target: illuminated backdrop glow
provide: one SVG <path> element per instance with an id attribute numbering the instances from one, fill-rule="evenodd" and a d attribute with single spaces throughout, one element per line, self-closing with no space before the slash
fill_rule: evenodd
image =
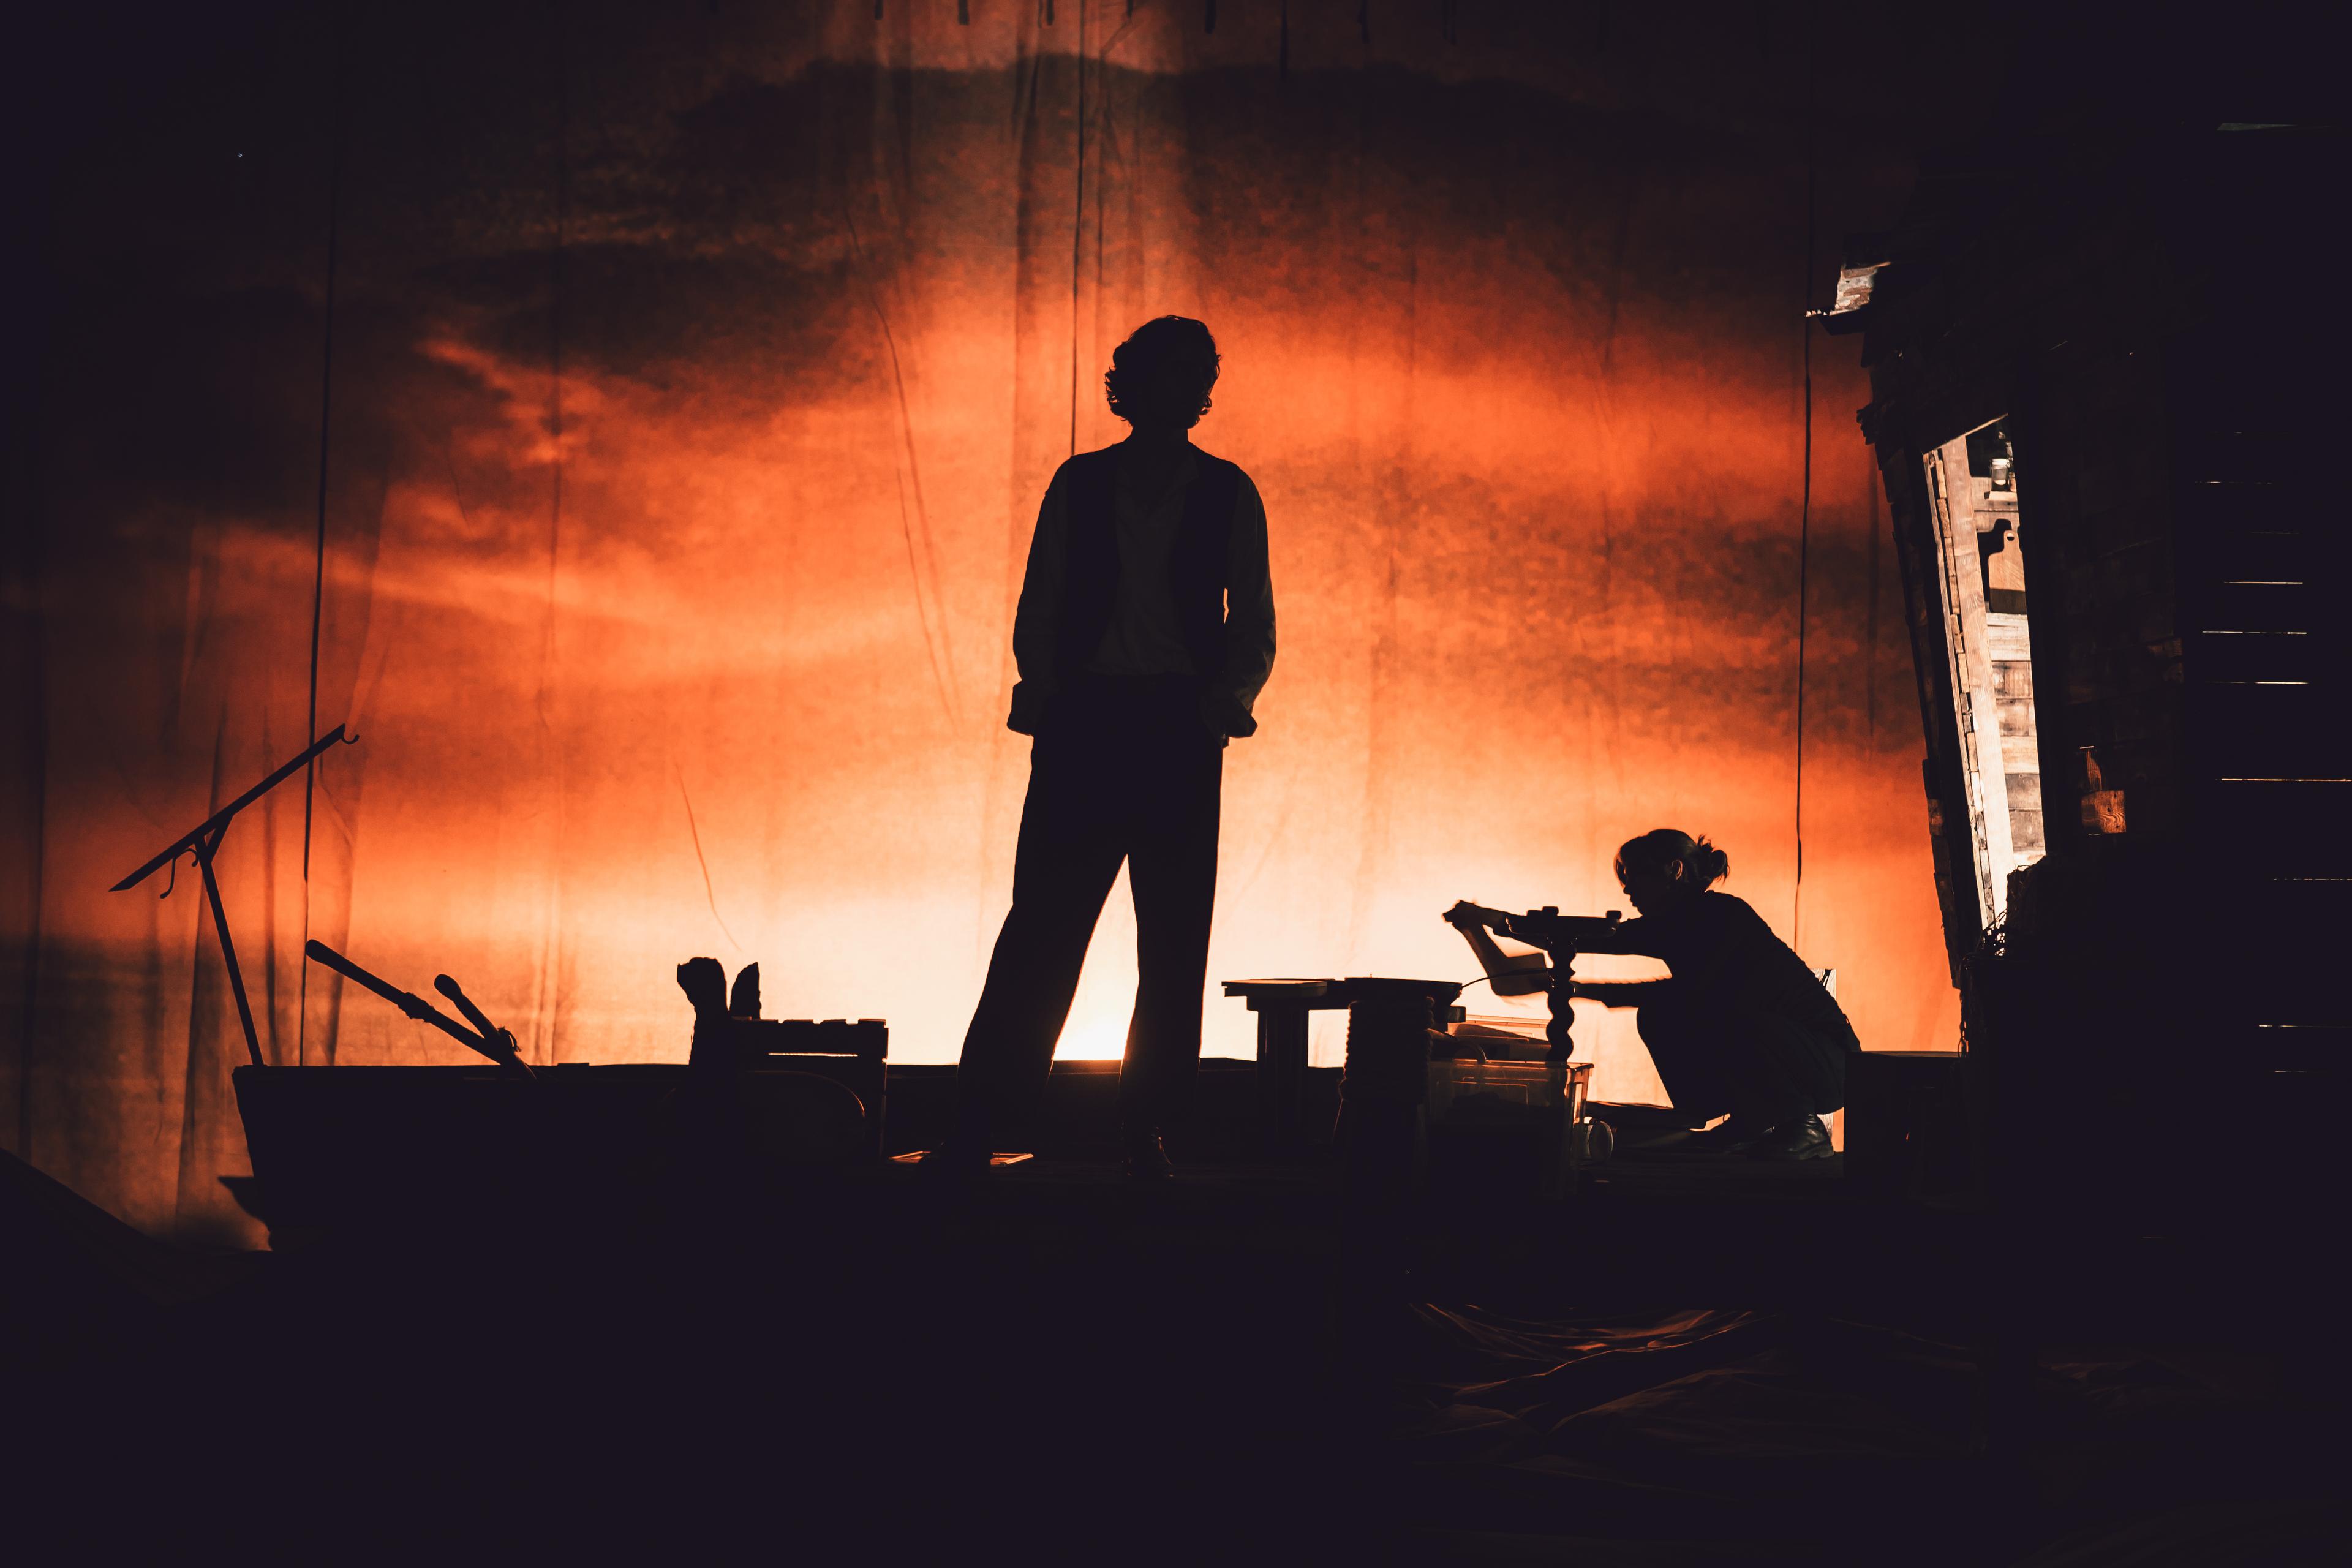
<path id="1" fill-rule="evenodd" d="M 13 903 L 11 1147 L 143 1226 L 249 1239 L 215 1178 L 247 1169 L 226 1076 L 244 1052 L 200 900 L 103 889 L 306 739 L 330 192 L 338 226 L 317 715 L 362 738 L 320 767 L 307 881 L 299 782 L 236 826 L 221 870 L 272 1061 L 453 1060 L 445 1043 L 299 961 L 305 930 L 415 990 L 446 969 L 541 1061 L 681 1058 L 688 1022 L 670 971 L 692 953 L 762 963 L 772 1015 L 887 1016 L 897 1060 L 952 1060 L 1008 892 L 1026 742 L 1005 730 L 1010 621 L 1037 496 L 1063 457 L 1117 438 L 1097 380 L 1113 344 L 1148 316 L 1195 314 L 1218 333 L 1226 368 L 1197 440 L 1255 475 L 1270 512 L 1281 652 L 1255 737 L 1231 751 L 1213 976 L 1475 971 L 1437 913 L 1453 901 L 1610 909 L 1614 844 L 1661 824 L 1709 833 L 1732 854 L 1730 888 L 1790 935 L 1807 178 L 1801 38 L 1695 27 L 1470 17 L 1445 45 L 1433 6 L 1326 5 L 1228 5 L 1213 35 L 1189 6 L 955 7 L 859 2 L 784 17 L 663 6 L 563 13 L 359 7 L 340 44 L 323 19 L 287 19 L 186 74 L 78 153 L 58 209 L 38 574 L 23 605 L 26 752 L 10 777 L 30 893 Z M 1853 411 L 1867 397 L 1849 339 L 1815 349 L 1801 952 L 1829 965 L 1867 1047 L 1950 1046 L 1955 1015 L 1937 932 L 1900 594 Z M 1817 131 L 1822 235 L 1888 213 L 1908 172 L 1870 138 L 1898 109 L 1843 98 Z M 1116 1054 L 1134 968 L 1123 884 L 1099 932 L 1063 1053 Z M 1593 1014 L 1604 1098 L 1656 1092 L 1626 1021 Z M 1250 1016 L 1213 998 L 1206 1048 L 1250 1055 Z"/>

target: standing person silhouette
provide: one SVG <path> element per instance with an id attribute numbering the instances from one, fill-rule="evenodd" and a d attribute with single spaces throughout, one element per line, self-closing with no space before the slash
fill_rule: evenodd
<path id="1" fill-rule="evenodd" d="M 1110 411 L 1132 427 L 1124 442 L 1066 460 L 1042 501 L 1012 637 L 1018 673 L 1008 726 L 1034 739 L 1008 912 L 962 1051 L 957 1130 L 925 1163 L 955 1171 L 983 1171 L 994 1142 L 1030 1114 L 1042 1092 L 1097 917 L 1123 861 L 1128 865 L 1138 927 L 1139 983 L 1118 1096 L 1129 1174 L 1146 1182 L 1173 1175 L 1160 1132 L 1184 1103 L 1195 1076 L 1215 883 L 1223 746 L 1255 731 L 1252 709 L 1275 660 L 1275 625 L 1264 503 L 1239 467 L 1194 447 L 1188 434 L 1208 409 L 1221 359 L 1203 323 L 1171 315 L 1145 323 L 1116 350 L 1105 383 Z"/>

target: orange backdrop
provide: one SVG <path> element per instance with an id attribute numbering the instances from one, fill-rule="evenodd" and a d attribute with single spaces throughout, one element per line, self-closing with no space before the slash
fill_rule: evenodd
<path id="1" fill-rule="evenodd" d="M 1849 338 L 1815 342 L 1801 916 L 1794 893 L 1804 290 L 1825 294 L 1840 228 L 1892 215 L 1923 110 L 1863 68 L 1894 46 L 1846 26 L 1817 46 L 1811 94 L 1794 8 L 1654 25 L 1600 7 L 1465 8 L 1449 41 L 1438 5 L 1345 4 L 1226 5 L 1212 35 L 1193 5 L 954 5 L 856 1 L 786 19 L 683 7 L 385 9 L 263 26 L 166 80 L 73 152 L 51 229 L 56 327 L 44 372 L 38 524 L 12 616 L 15 838 L 7 1133 L 15 1151 L 151 1229 L 249 1240 L 216 1177 L 247 1170 L 226 1075 L 245 1052 L 193 876 L 168 900 L 106 887 L 304 742 L 315 668 L 317 719 L 362 738 L 321 762 L 308 833 L 299 779 L 231 831 L 220 870 L 270 1060 L 456 1061 L 456 1047 L 299 960 L 305 931 L 416 991 L 446 969 L 541 1061 L 682 1058 L 688 1019 L 670 971 L 691 953 L 763 964 L 771 1015 L 887 1016 L 897 1060 L 952 1060 L 1008 891 L 1026 742 L 1004 730 L 1011 617 L 1037 496 L 1059 459 L 1118 436 L 1098 391 L 1110 347 L 1150 315 L 1196 314 L 1219 335 L 1226 369 L 1197 439 L 1255 476 L 1270 513 L 1281 651 L 1256 737 L 1231 751 L 1213 975 L 1475 973 L 1439 911 L 1453 901 L 1618 907 L 1608 859 L 1622 837 L 1663 824 L 1711 834 L 1732 856 L 1730 889 L 1826 965 L 1870 1047 L 1954 1044 L 1919 784 L 1919 721 Z M 1115 1054 L 1133 973 L 1123 887 L 1098 936 L 1063 1052 Z M 1604 1098 L 1656 1092 L 1626 1020 L 1593 1016 Z M 323 557 L 316 537 L 330 229 L 334 282 Z M 1250 1055 L 1250 1016 L 1213 997 L 1206 1048 Z M 1809 164 L 1822 238 L 1806 262 Z"/>

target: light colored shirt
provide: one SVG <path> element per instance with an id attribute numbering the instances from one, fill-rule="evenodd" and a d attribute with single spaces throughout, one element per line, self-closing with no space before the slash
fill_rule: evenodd
<path id="1" fill-rule="evenodd" d="M 1114 483 L 1113 519 L 1119 569 L 1117 595 L 1107 632 L 1083 665 L 1090 672 L 1116 675 L 1189 674 L 1195 668 L 1177 610 L 1171 560 L 1192 487 L 1202 468 L 1189 442 L 1173 484 L 1159 498 L 1136 497 L 1123 468 Z M 1248 715 L 1269 677 L 1275 656 L 1275 613 L 1268 563 L 1267 526 L 1262 498 L 1245 472 L 1239 479 L 1228 552 L 1224 665 L 1219 689 Z M 1013 650 L 1021 680 L 1045 692 L 1056 685 L 1056 641 L 1064 604 L 1070 496 L 1066 468 L 1057 472 L 1044 499 L 1031 545 L 1013 630 Z"/>

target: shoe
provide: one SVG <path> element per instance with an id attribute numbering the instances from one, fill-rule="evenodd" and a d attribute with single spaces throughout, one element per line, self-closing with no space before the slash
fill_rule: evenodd
<path id="1" fill-rule="evenodd" d="M 1173 1180 L 1175 1170 L 1166 1152 L 1160 1136 L 1155 1132 L 1131 1136 L 1128 1142 L 1126 1173 L 1129 1180 L 1140 1183 L 1165 1183 Z"/>
<path id="2" fill-rule="evenodd" d="M 1673 1146 L 1675 1152 L 1727 1155 L 1745 1152 L 1759 1140 L 1770 1132 L 1770 1129 L 1735 1114 L 1716 1126 L 1693 1132 Z"/>
<path id="3" fill-rule="evenodd" d="M 1745 1152 L 1749 1159 L 1774 1162 L 1799 1162 L 1826 1157 L 1834 1152 L 1827 1127 L 1817 1115 L 1808 1114 L 1771 1131 L 1749 1142 Z"/>

